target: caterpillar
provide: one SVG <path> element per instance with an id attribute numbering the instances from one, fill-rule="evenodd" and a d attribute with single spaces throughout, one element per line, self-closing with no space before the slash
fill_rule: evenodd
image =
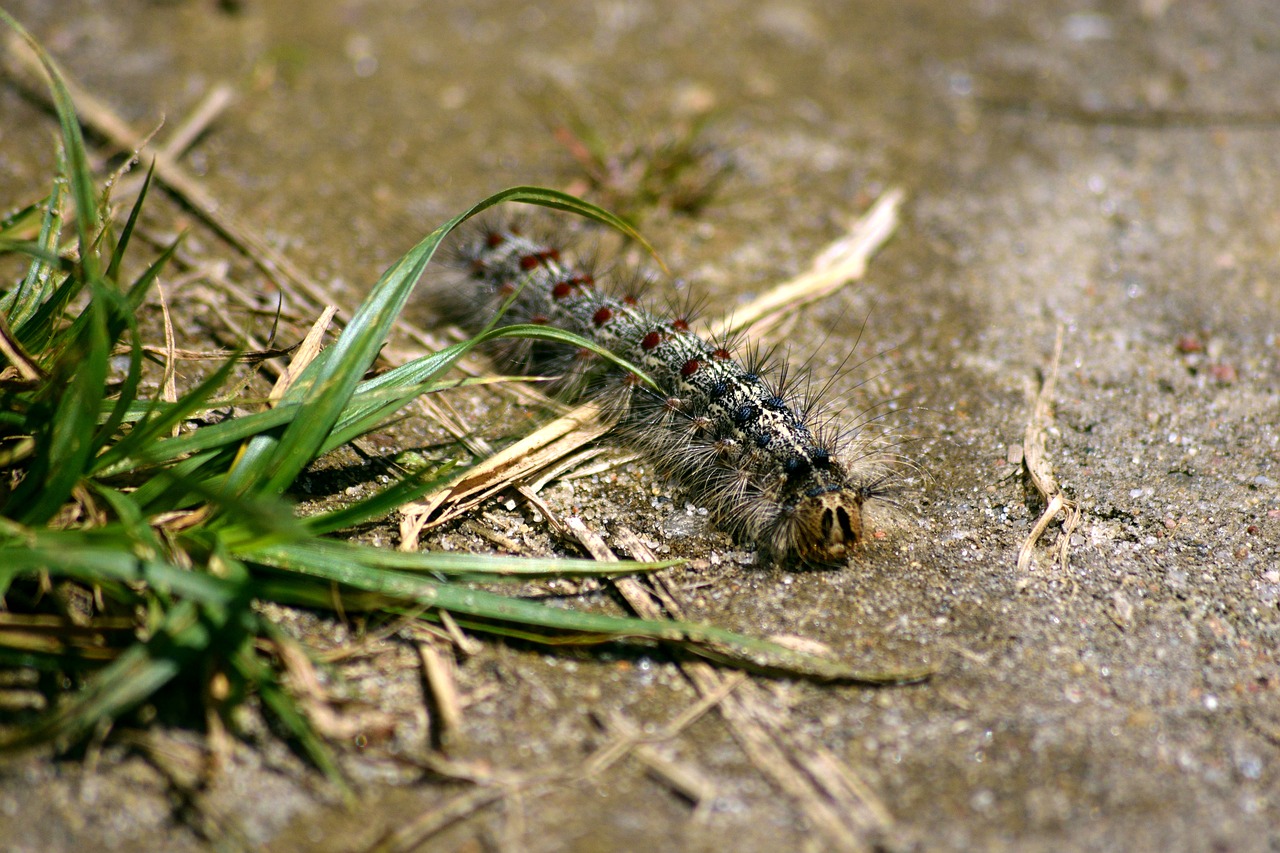
<path id="1" fill-rule="evenodd" d="M 732 339 L 707 339 L 692 331 L 690 309 L 663 313 L 641 299 L 635 291 L 601 286 L 587 267 L 575 263 L 548 241 L 525 236 L 517 226 L 486 226 L 457 250 L 463 267 L 481 291 L 480 308 L 471 311 L 466 325 L 479 330 L 505 309 L 504 321 L 556 326 L 597 342 L 601 347 L 644 370 L 658 390 L 588 350 L 554 353 L 541 343 L 506 352 L 507 359 L 526 371 L 551 366 L 560 373 L 561 396 L 576 396 L 606 380 L 622 412 L 617 428 L 623 440 L 653 462 L 660 473 L 682 483 L 694 501 L 709 507 L 714 523 L 741 542 L 755 546 L 764 559 L 818 566 L 840 565 L 864 542 L 864 505 L 883 490 L 889 468 L 877 460 L 872 439 L 833 428 L 816 394 L 795 391 L 803 383 L 784 366 L 774 371 L 757 348 L 737 359 Z"/>

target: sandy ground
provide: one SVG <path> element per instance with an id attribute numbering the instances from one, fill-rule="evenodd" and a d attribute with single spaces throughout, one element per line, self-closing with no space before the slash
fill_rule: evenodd
<path id="1" fill-rule="evenodd" d="M 1272 0 L 1087 2 L 740 2 L 458 3 L 84 2 L 8 3 L 73 75 L 138 129 L 185 114 L 217 82 L 232 82 L 240 96 L 183 161 L 217 200 L 350 304 L 398 254 L 447 217 L 508 184 L 566 185 L 575 169 L 547 123 L 573 111 L 620 139 L 642 138 L 707 102 L 718 111 L 708 135 L 737 166 L 714 203 L 695 218 L 655 213 L 643 228 L 670 265 L 707 295 L 714 315 L 798 271 L 885 187 L 905 189 L 904 223 L 861 285 L 806 311 L 787 341 L 825 379 L 857 343 L 871 364 L 834 382 L 852 417 L 876 401 L 899 400 L 893 423 L 926 473 L 906 499 L 910 510 L 846 570 L 802 573 L 753 564 L 749 553 L 695 523 L 677 488 L 653 479 L 643 462 L 548 492 L 552 504 L 607 532 L 624 522 L 659 550 L 695 560 L 670 579 L 689 616 L 752 633 L 808 636 L 867 664 L 928 662 L 939 670 L 925 685 L 877 690 L 755 678 L 674 735 L 666 727 L 724 675 L 657 658 L 484 643 L 458 665 L 466 712 L 445 766 L 420 767 L 428 724 L 416 648 L 390 639 L 345 676 L 354 695 L 374 698 L 395 723 L 389 741 L 349 759 L 362 799 L 346 810 L 278 743 L 241 747 L 194 812 L 138 751 L 108 746 L 94 766 L 34 759 L 0 767 L 0 845 L 8 849 L 200 849 L 207 835 L 278 850 L 357 850 L 398 829 L 403 848 L 443 805 L 462 815 L 423 849 L 636 850 L 647 849 L 1280 850 L 1280 341 L 1280 18 Z M 34 197 L 50 175 L 52 122 L 11 86 L 0 86 L 0 180 L 6 205 Z M 1061 330 L 1062 357 L 1041 433 L 1056 479 L 1080 516 L 1059 561 L 1060 516 L 1020 570 L 1017 554 L 1044 507 L 1018 457 Z M 527 511 L 496 506 L 478 522 L 537 551 L 561 548 Z M 279 615 L 302 635 L 342 643 L 341 627 L 303 614 Z M 609 762 L 591 760 L 630 726 L 653 740 Z M 465 527 L 436 540 L 447 547 L 483 547 Z M 458 403 L 484 418 L 485 397 Z M 616 606 L 590 595 L 565 606 Z"/>

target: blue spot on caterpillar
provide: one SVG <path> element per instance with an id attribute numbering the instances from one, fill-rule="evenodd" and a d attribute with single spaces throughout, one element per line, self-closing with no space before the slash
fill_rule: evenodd
<path id="1" fill-rule="evenodd" d="M 753 356 L 745 366 L 732 356 L 730 342 L 706 340 L 690 330 L 688 316 L 669 317 L 647 306 L 632 293 L 618 297 L 598 285 L 595 276 L 570 264 L 559 250 L 509 227 L 494 227 L 459 248 L 466 269 L 483 293 L 483 303 L 467 324 L 481 329 L 507 303 L 505 319 L 513 323 L 546 323 L 584 336 L 646 371 L 659 390 L 622 377 L 611 397 L 624 407 L 618 428 L 622 438 L 653 462 L 660 473 L 680 481 L 696 501 L 708 507 L 716 524 L 740 541 L 755 545 L 766 559 L 825 566 L 844 562 L 864 539 L 864 503 L 882 487 L 885 467 L 869 461 L 873 442 L 856 434 L 829 430 L 816 402 L 791 392 L 785 370 L 772 377 L 761 375 L 766 366 Z M 619 376 L 614 365 L 587 352 L 557 362 L 564 374 L 559 386 L 568 397 Z M 555 356 L 541 343 L 506 353 L 521 369 L 542 371 Z"/>

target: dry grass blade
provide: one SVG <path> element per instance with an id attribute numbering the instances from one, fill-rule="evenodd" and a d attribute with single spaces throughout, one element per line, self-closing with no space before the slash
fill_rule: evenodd
<path id="1" fill-rule="evenodd" d="M 523 774 L 506 774 L 485 766 L 472 765 L 435 754 L 426 765 L 441 776 L 471 782 L 477 786 L 453 796 L 435 808 L 383 832 L 365 849 L 368 853 L 419 850 L 444 829 L 500 800 L 509 805 L 528 796 L 535 797 L 557 787 L 577 782 L 605 771 L 632 753 L 651 771 L 659 775 L 666 784 L 696 804 L 710 796 L 712 788 L 701 773 L 665 759 L 646 745 L 675 738 L 725 699 L 747 679 L 741 672 L 726 675 L 718 689 L 705 694 L 656 732 L 642 734 L 613 714 L 602 728 L 612 736 L 574 767 Z M 520 831 L 511 833 L 518 840 Z"/>
<path id="2" fill-rule="evenodd" d="M 170 135 L 161 150 L 167 156 L 175 159 L 181 157 L 196 140 L 235 100 L 235 89 L 228 84 L 222 83 L 216 85 L 203 96 L 196 106 Z"/>
<path id="3" fill-rule="evenodd" d="M 891 827 L 893 819 L 884 805 L 854 771 L 821 744 L 801 743 L 785 712 L 768 703 L 752 683 L 729 695 L 723 691 L 728 678 L 707 662 L 687 662 L 679 665 L 688 679 L 705 698 L 724 695 L 719 707 L 732 735 L 760 773 L 792 798 L 821 834 L 828 849 L 847 851 L 869 850 Z M 663 610 L 640 582 L 631 577 L 612 581 L 629 605 L 645 618 L 664 618 Z M 632 559 L 645 559 L 653 554 L 631 531 L 622 530 L 616 537 Z M 668 587 L 662 597 L 671 618 L 681 618 L 675 589 Z M 663 583 L 662 575 L 655 575 L 656 583 Z"/>
<path id="4" fill-rule="evenodd" d="M 578 450 L 585 444 L 602 436 L 611 428 L 597 405 L 587 404 L 552 422 L 469 470 L 446 489 L 402 508 L 401 550 L 416 550 L 418 536 L 422 530 L 448 522 L 509 487 L 535 475 L 545 467 Z"/>
<path id="5" fill-rule="evenodd" d="M 455 676 L 455 668 L 452 655 L 445 642 L 434 638 L 427 638 L 417 644 L 426 683 L 431 695 L 431 704 L 439 723 L 432 737 L 440 746 L 447 747 L 462 730 L 462 704 Z"/>
<path id="6" fill-rule="evenodd" d="M 137 349 L 148 355 L 171 358 L 177 361 L 211 361 L 224 362 L 230 358 L 242 363 L 251 363 L 287 355 L 296 350 L 297 345 L 287 347 L 240 351 L 224 350 L 194 350 L 145 344 Z M 116 346 L 111 353 L 113 357 L 128 355 L 132 350 L 132 346 Z"/>
<path id="7" fill-rule="evenodd" d="M 691 764 L 676 762 L 651 746 L 654 741 L 668 739 L 676 734 L 669 727 L 660 737 L 645 734 L 621 712 L 614 711 L 607 714 L 596 716 L 596 724 L 606 733 L 612 735 L 616 744 L 624 745 L 633 757 L 646 767 L 650 775 L 695 806 L 700 806 L 714 798 L 715 787 L 705 774 Z"/>
<path id="8" fill-rule="evenodd" d="M 1024 434 L 1023 461 L 1030 480 L 1047 506 L 1020 547 L 1017 566 L 1020 573 L 1025 574 L 1030 567 L 1036 543 L 1052 521 L 1061 513 L 1065 513 L 1061 532 L 1056 547 L 1058 561 L 1065 576 L 1068 569 L 1070 538 L 1080 521 L 1081 513 L 1078 504 L 1065 496 L 1056 480 L 1046 447 L 1046 435 L 1053 418 L 1052 405 L 1063 345 L 1064 329 L 1059 325 L 1050 365 L 1036 400 Z"/>
<path id="9" fill-rule="evenodd" d="M 279 402 L 296 379 L 319 354 L 323 347 L 324 334 L 332 322 L 338 308 L 331 305 L 325 308 L 321 315 L 312 326 L 287 367 L 278 378 L 269 395 L 269 400 L 273 405 Z"/>
<path id="10" fill-rule="evenodd" d="M 712 336 L 719 338 L 740 333 L 750 340 L 758 340 L 787 316 L 792 315 L 800 307 L 828 296 L 850 282 L 861 279 L 865 274 L 869 260 L 892 235 L 898 225 L 898 212 L 905 197 L 904 191 L 894 188 L 882 194 L 867 212 L 853 223 L 847 234 L 831 244 L 819 254 L 807 272 L 770 290 L 711 327 Z"/>
<path id="11" fill-rule="evenodd" d="M 98 617 L 88 624 L 78 624 L 71 619 L 58 616 L 32 615 L 0 612 L 0 647 L 74 659 L 82 661 L 110 661 L 117 657 L 122 647 L 130 641 L 135 626 L 131 620 L 122 618 Z"/>
<path id="12" fill-rule="evenodd" d="M 165 341 L 164 350 L 165 359 L 162 380 L 162 399 L 173 404 L 179 398 L 176 383 L 176 338 L 168 300 L 162 287 L 157 283 L 156 290 L 162 314 Z M 174 436 L 178 433 L 179 428 L 176 424 L 173 431 Z"/>
<path id="13" fill-rule="evenodd" d="M 422 814 L 386 833 L 366 849 L 367 853 L 406 853 L 417 850 L 439 832 L 450 825 L 503 798 L 509 793 L 505 787 L 476 787 L 452 797 L 436 808 Z"/>
<path id="14" fill-rule="evenodd" d="M 7 373 L 10 368 L 25 381 L 33 383 L 41 381 L 45 375 L 43 370 L 24 350 L 19 342 L 14 338 L 5 317 L 0 313 L 0 352 L 10 364 L 4 369 Z"/>

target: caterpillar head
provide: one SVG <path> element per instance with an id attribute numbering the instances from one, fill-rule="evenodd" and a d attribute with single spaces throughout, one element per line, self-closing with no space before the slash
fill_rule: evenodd
<path id="1" fill-rule="evenodd" d="M 862 496 L 853 490 L 835 489 L 805 497 L 796 504 L 792 518 L 790 550 L 806 563 L 821 564 L 842 563 L 863 540 Z"/>

